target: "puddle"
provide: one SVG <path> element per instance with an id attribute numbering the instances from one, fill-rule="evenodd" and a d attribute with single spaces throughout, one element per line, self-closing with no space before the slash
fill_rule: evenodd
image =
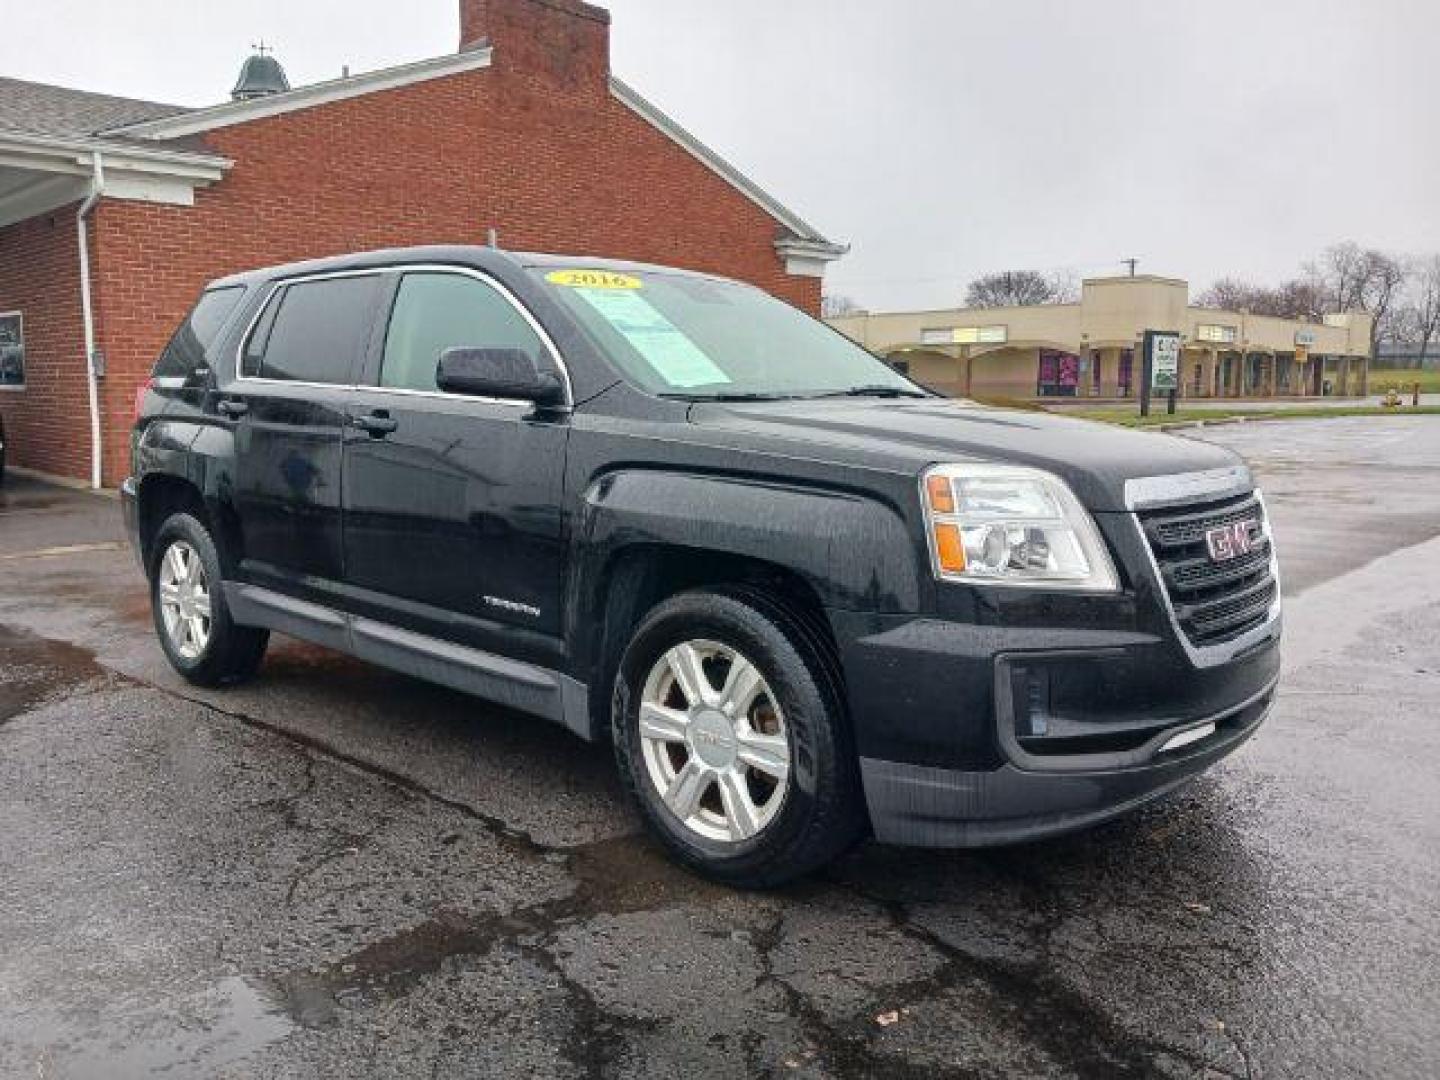
<path id="1" fill-rule="evenodd" d="M 97 681 L 113 682 L 117 677 L 99 666 L 91 652 L 66 643 L 51 641 L 0 626 L 0 726 L 45 702 L 65 696 L 68 692 Z"/>
<path id="2" fill-rule="evenodd" d="M 470 920 L 453 913 L 440 913 L 429 921 L 368 946 L 322 971 L 298 974 L 282 980 L 281 989 L 285 1007 L 296 1023 L 309 1028 L 323 1027 L 334 1020 L 342 1003 L 375 996 L 389 998 L 402 996 L 424 977 L 438 971 L 448 958 L 485 955 L 508 932 L 524 932 L 524 924 L 510 925 L 506 919 Z"/>
<path id="3" fill-rule="evenodd" d="M 544 939 L 561 927 L 599 915 L 652 911 L 674 904 L 704 903 L 733 893 L 690 874 L 667 860 L 644 837 L 626 836 L 567 852 L 536 849 L 527 853 L 568 868 L 578 881 L 576 890 L 564 897 L 507 915 L 478 918 L 443 912 L 421 924 L 366 947 L 323 970 L 295 974 L 280 982 L 286 1008 L 298 1025 L 320 1028 L 333 1021 L 342 1007 L 379 998 L 396 998 L 409 992 L 422 978 L 440 971 L 447 960 L 484 956 L 500 943 Z"/>
<path id="4" fill-rule="evenodd" d="M 224 1066 L 242 1060 L 294 1030 L 278 1001 L 240 977 L 229 977 L 190 997 L 149 1005 L 143 1012 L 116 1017 L 90 1016 L 54 1023 L 32 1022 L 28 1037 L 35 1054 L 35 1075 L 61 1077 L 67 1080 L 111 1080 L 118 1077 L 166 1076 L 185 1077 L 209 1075 Z"/>
<path id="5" fill-rule="evenodd" d="M 642 835 L 627 835 L 580 848 L 568 857 L 568 868 L 579 880 L 579 886 L 574 894 L 558 905 L 554 918 L 556 922 L 602 914 L 623 914 L 653 910 L 679 903 L 704 903 L 735 895 L 734 890 L 715 884 L 685 870 L 664 856 L 655 845 Z"/>

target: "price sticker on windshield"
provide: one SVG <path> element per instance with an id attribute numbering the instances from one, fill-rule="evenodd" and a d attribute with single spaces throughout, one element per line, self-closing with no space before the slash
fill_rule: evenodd
<path id="1" fill-rule="evenodd" d="M 638 277 L 604 270 L 590 269 L 555 270 L 546 275 L 546 281 L 563 287 L 602 290 L 639 290 L 643 288 L 643 283 Z"/>

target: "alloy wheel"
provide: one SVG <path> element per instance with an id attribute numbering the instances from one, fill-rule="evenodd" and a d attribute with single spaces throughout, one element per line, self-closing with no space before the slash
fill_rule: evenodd
<path id="1" fill-rule="evenodd" d="M 774 694 L 754 662 L 732 647 L 717 642 L 697 639 L 675 645 L 657 659 L 644 683 L 639 709 L 639 733 L 648 776 L 665 806 L 690 831 L 711 840 L 736 843 L 754 837 L 772 821 L 782 805 L 790 784 L 791 754 L 785 719 Z"/>
<path id="2" fill-rule="evenodd" d="M 188 542 L 177 540 L 168 547 L 162 557 L 159 572 L 158 595 L 163 625 L 171 646 L 185 660 L 196 660 L 204 653 L 210 639 L 212 623 L 212 609 L 208 579 L 199 553 Z"/>

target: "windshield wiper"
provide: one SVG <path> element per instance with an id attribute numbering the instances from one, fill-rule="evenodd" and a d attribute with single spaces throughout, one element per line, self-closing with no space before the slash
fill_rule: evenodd
<path id="1" fill-rule="evenodd" d="M 793 400 L 795 395 L 758 392 L 729 392 L 727 393 L 701 394 L 671 393 L 661 393 L 656 396 L 666 399 L 699 402 L 748 402 Z"/>
<path id="2" fill-rule="evenodd" d="M 898 398 L 903 397 L 922 398 L 928 396 L 922 392 L 908 388 L 877 384 L 875 385 L 860 385 L 841 390 L 825 392 L 813 396 L 820 398 L 854 397 Z"/>

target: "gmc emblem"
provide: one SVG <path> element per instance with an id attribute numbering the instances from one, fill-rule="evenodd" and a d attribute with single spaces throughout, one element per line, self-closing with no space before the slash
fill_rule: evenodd
<path id="1" fill-rule="evenodd" d="M 1252 520 L 1245 520 L 1210 529 L 1204 534 L 1210 560 L 1217 563 L 1232 560 L 1252 552 L 1255 546 L 1254 529 L 1256 522 Z"/>

